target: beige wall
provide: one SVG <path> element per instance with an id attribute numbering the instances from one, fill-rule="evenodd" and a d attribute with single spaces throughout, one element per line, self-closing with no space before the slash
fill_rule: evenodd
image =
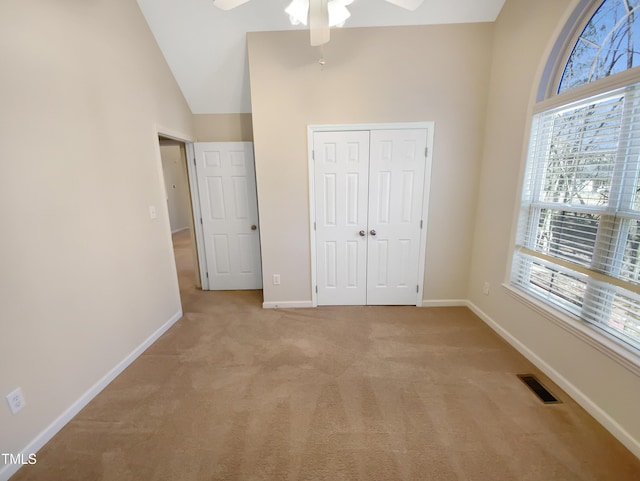
<path id="1" fill-rule="evenodd" d="M 507 278 L 506 270 L 510 260 L 514 219 L 514 208 L 517 204 L 526 144 L 528 140 L 528 122 L 542 69 L 554 40 L 577 2 L 570 0 L 507 0 L 496 23 L 486 128 L 473 249 L 473 258 L 469 287 L 469 298 L 482 315 L 514 342 L 602 422 L 624 440 L 640 456 L 640 416 L 638 410 L 640 395 L 640 379 L 634 374 L 516 300 L 501 285 Z M 481 289 L 485 280 L 491 283 L 490 296 L 484 296 Z"/>
<path id="2" fill-rule="evenodd" d="M 162 186 L 157 124 L 166 134 L 182 133 L 202 141 L 253 140 L 250 114 L 194 115 L 190 113 L 134 1 L 126 0 L 95 0 L 91 2 L 10 0 L 0 3 L 0 106 L 0 215 L 4 231 L 0 253 L 0 398 L 19 385 L 23 388 L 28 406 L 15 417 L 0 407 L 0 453 L 18 453 L 149 336 L 179 312 L 180 305 Z M 306 132 L 307 124 L 436 121 L 425 282 L 426 300 L 470 299 L 477 311 L 582 398 L 578 399 L 610 427 L 620 427 L 631 439 L 640 440 L 640 416 L 636 415 L 640 389 L 639 378 L 517 301 L 499 285 L 504 282 L 532 96 L 546 51 L 575 0 L 508 0 L 496 24 L 336 30 L 325 50 L 326 68 L 320 71 L 318 50 L 310 48 L 305 31 L 249 34 L 249 45 L 264 274 L 281 273 L 282 286 L 265 285 L 265 302 L 311 300 Z M 159 218 L 149 219 L 148 205 L 157 206 Z M 484 281 L 492 283 L 489 297 L 481 294 Z"/>
<path id="3" fill-rule="evenodd" d="M 249 113 L 241 114 L 193 114 L 194 130 L 197 140 L 201 142 L 220 142 L 249 141 L 253 141 L 252 114 Z"/>
<path id="4" fill-rule="evenodd" d="M 319 66 L 320 49 L 309 47 L 308 31 L 253 33 L 248 35 L 252 106 L 262 248 L 265 302 L 302 302 L 311 300 L 307 138 L 307 124 L 408 122 L 412 121 L 436 121 L 426 259 L 424 298 L 430 300 L 466 299 L 476 192 L 491 55 L 492 24 L 461 25 L 348 29 L 332 31 L 332 41 L 324 47 L 325 69 Z M 273 273 L 281 274 L 281 286 L 273 286 L 270 281 Z"/>
<path id="5" fill-rule="evenodd" d="M 157 124 L 168 132 L 192 134 L 192 116 L 134 0 L 57 1 L 7 0 L 0 3 L 0 211 L 3 232 L 0 253 L 0 387 L 0 453 L 19 453 L 131 352 L 180 311 L 178 288 L 162 185 Z M 19 385 L 24 391 L 27 407 L 17 415 L 10 414 L 3 397 Z M 151 221 L 148 206 L 156 205 L 158 218 Z"/>

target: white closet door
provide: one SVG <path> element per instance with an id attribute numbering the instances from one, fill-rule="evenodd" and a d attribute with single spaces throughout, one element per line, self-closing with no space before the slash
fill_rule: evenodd
<path id="1" fill-rule="evenodd" d="M 318 305 L 366 305 L 366 267 L 368 180 L 369 158 L 369 131 L 357 131 L 355 132 L 315 132 L 314 137 L 314 184 L 316 212 L 316 248 Z"/>
<path id="2" fill-rule="evenodd" d="M 252 142 L 204 142 L 194 144 L 196 160 L 196 171 L 201 208 L 207 270 L 208 270 L 210 290 L 261 289 L 262 282 L 256 188 L 253 146 Z"/>
<path id="3" fill-rule="evenodd" d="M 367 305 L 401 305 L 416 304 L 419 267 L 420 244 L 427 134 L 425 129 L 404 130 L 375 130 L 371 132 L 370 170 L 369 176 Z"/>

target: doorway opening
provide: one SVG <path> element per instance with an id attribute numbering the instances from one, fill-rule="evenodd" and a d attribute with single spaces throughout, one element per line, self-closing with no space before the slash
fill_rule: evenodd
<path id="1" fill-rule="evenodd" d="M 191 191 L 187 161 L 187 146 L 185 142 L 159 134 L 158 138 L 165 193 L 165 199 L 167 203 L 173 248 L 181 299 L 183 299 L 186 293 L 202 287 L 201 282 L 199 258 L 196 240 L 195 221 L 191 200 Z"/>

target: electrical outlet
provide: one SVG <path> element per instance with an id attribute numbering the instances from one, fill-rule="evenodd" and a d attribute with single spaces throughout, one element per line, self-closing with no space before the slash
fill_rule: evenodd
<path id="1" fill-rule="evenodd" d="M 484 295 L 488 296 L 490 292 L 490 283 L 486 281 L 484 282 L 483 291 Z"/>
<path id="2" fill-rule="evenodd" d="M 156 209 L 154 205 L 150 205 L 149 208 L 149 215 L 151 219 L 153 219 L 157 218 L 157 213 Z"/>
<path id="3" fill-rule="evenodd" d="M 24 408 L 26 404 L 21 388 L 18 387 L 13 391 L 6 396 L 7 401 L 12 413 L 16 414 Z"/>
<path id="4" fill-rule="evenodd" d="M 273 285 L 280 285 L 280 275 L 278 274 L 273 274 Z"/>

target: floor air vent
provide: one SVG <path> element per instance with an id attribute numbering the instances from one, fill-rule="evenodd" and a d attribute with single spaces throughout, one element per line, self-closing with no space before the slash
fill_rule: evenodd
<path id="1" fill-rule="evenodd" d="M 534 375 L 530 374 L 517 374 L 518 378 L 523 382 L 537 395 L 540 400 L 546 404 L 561 403 L 557 398 L 542 385 Z"/>

